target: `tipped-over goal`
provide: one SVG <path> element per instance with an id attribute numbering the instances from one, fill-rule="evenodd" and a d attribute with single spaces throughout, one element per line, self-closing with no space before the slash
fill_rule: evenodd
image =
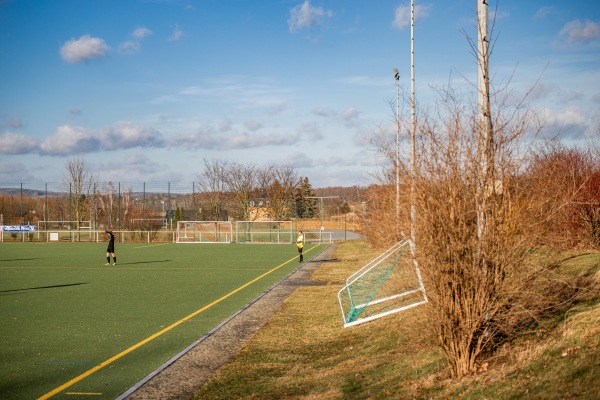
<path id="1" fill-rule="evenodd" d="M 411 308 L 427 302 L 427 297 L 419 269 L 413 262 L 412 258 L 404 254 L 409 246 L 409 240 L 398 243 L 390 248 L 353 274 L 346 280 L 346 284 L 338 293 L 338 298 L 345 327 L 356 325 Z"/>

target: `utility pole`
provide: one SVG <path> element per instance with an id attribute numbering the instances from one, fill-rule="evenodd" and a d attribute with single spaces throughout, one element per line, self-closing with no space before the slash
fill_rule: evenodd
<path id="1" fill-rule="evenodd" d="M 490 92 L 489 85 L 489 49 L 488 16 L 488 0 L 477 0 L 478 30 L 478 44 L 477 48 L 478 74 L 478 110 L 479 130 L 478 153 L 480 169 L 478 178 L 477 197 L 477 234 L 479 242 L 479 249 L 481 252 L 481 247 L 486 234 L 487 218 L 486 212 L 487 196 L 486 191 L 490 189 L 493 190 L 493 172 L 494 168 L 493 151 L 493 138 L 491 118 Z"/>

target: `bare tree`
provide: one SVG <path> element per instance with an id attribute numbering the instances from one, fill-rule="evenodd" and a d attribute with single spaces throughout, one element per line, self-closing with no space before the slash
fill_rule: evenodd
<path id="1" fill-rule="evenodd" d="M 204 193 L 202 198 L 206 199 L 211 210 L 210 215 L 214 220 L 218 220 L 221 215 L 226 198 L 227 182 L 230 164 L 226 161 L 210 160 L 204 158 L 204 168 L 197 178 L 197 182 Z"/>
<path id="2" fill-rule="evenodd" d="M 237 163 L 228 164 L 227 172 L 225 180 L 228 190 L 234 197 L 239 210 L 237 218 L 245 221 L 249 219 L 248 204 L 252 193 L 256 191 L 257 187 L 257 167 L 251 164 L 249 165 L 244 165 Z"/>
<path id="3" fill-rule="evenodd" d="M 437 114 L 426 118 L 421 128 L 421 138 L 419 149 L 421 155 L 420 170 L 416 189 L 418 262 L 421 266 L 428 290 L 432 326 L 446 355 L 453 375 L 459 377 L 474 372 L 484 352 L 492 348 L 507 330 L 507 321 L 514 317 L 515 299 L 533 273 L 524 263 L 529 250 L 530 238 L 523 213 L 528 211 L 514 204 L 523 196 L 516 184 L 522 165 L 513 148 L 524 133 L 522 120 L 506 121 L 501 109 L 494 117 L 496 125 L 506 129 L 494 131 L 497 139 L 493 142 L 491 152 L 497 156 L 491 161 L 499 179 L 481 189 L 481 145 L 488 146 L 485 142 L 472 140 L 480 135 L 480 124 L 476 108 L 448 88 L 439 92 L 442 100 L 438 105 Z M 485 213 L 485 233 L 481 232 L 481 213 Z"/>
<path id="4" fill-rule="evenodd" d="M 266 186 L 266 192 L 269 202 L 269 213 L 274 220 L 282 220 L 291 218 L 292 214 L 292 201 L 295 187 L 298 181 L 298 176 L 292 167 L 282 167 L 274 165 L 267 169 L 272 172 L 271 177 L 271 182 Z"/>
<path id="5" fill-rule="evenodd" d="M 493 91 L 488 77 L 489 47 L 487 28 L 481 29 L 481 19 L 488 19 L 486 13 L 478 22 L 479 40 L 488 42 L 484 47 L 475 46 L 474 51 L 480 62 L 480 82 L 477 86 L 478 104 L 449 87 L 438 89 L 439 99 L 427 113 L 422 113 L 418 126 L 413 127 L 419 157 L 418 168 L 410 171 L 411 189 L 404 213 L 410 216 L 411 237 L 416 245 L 415 256 L 426 284 L 428 296 L 429 324 L 435 331 L 453 376 L 458 377 L 475 372 L 482 357 L 513 333 L 525 309 L 530 314 L 536 303 L 527 301 L 525 294 L 531 294 L 533 285 L 541 274 L 526 260 L 535 242 L 531 222 L 538 217 L 538 208 L 530 202 L 520 182 L 526 156 L 521 144 L 527 131 L 535 130 L 528 108 L 521 102 L 510 102 L 511 96 L 503 90 Z M 380 196 L 370 203 L 370 207 L 378 206 L 390 218 L 394 209 L 392 189 L 390 184 L 377 188 Z M 379 217 L 379 230 L 384 230 L 385 220 Z M 478 0 L 478 10 L 487 3 Z M 388 231 L 398 228 L 390 225 Z"/>
<path id="6" fill-rule="evenodd" d="M 77 224 L 76 229 L 89 215 L 91 206 L 90 201 L 94 185 L 97 180 L 88 170 L 85 160 L 78 158 L 66 160 L 65 165 L 66 173 L 63 179 L 63 189 L 70 194 L 70 207 L 74 214 L 72 217 Z"/>
<path id="7" fill-rule="evenodd" d="M 99 192 L 100 194 L 96 196 L 98 199 L 101 212 L 100 218 L 106 228 L 113 227 L 118 223 L 118 190 L 116 190 L 113 183 L 109 181 L 102 184 L 102 187 Z"/>

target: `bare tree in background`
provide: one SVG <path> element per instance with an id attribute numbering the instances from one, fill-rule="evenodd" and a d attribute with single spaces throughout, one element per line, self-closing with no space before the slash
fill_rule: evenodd
<path id="1" fill-rule="evenodd" d="M 77 224 L 76 229 L 80 226 L 81 222 L 89 218 L 92 205 L 90 202 L 93 192 L 94 185 L 97 180 L 88 170 L 85 160 L 78 158 L 66 160 L 65 165 L 66 173 L 63 179 L 63 189 L 70 194 L 70 202 L 74 220 Z"/>
<path id="2" fill-rule="evenodd" d="M 248 205 L 251 196 L 257 189 L 258 168 L 253 165 L 244 165 L 237 163 L 231 163 L 228 167 L 225 181 L 229 192 L 234 196 L 239 212 L 238 219 L 245 220 L 249 220 Z"/>
<path id="3" fill-rule="evenodd" d="M 265 189 L 266 195 L 269 201 L 268 207 L 270 216 L 274 220 L 285 220 L 291 218 L 292 214 L 292 199 L 294 194 L 294 190 L 298 181 L 298 177 L 295 171 L 292 167 L 284 167 L 273 165 L 267 168 L 269 179 L 263 183 L 261 187 Z"/>
<path id="4" fill-rule="evenodd" d="M 227 183 L 227 179 L 229 172 L 229 163 L 226 161 L 212 160 L 204 159 L 204 168 L 198 176 L 197 181 L 200 187 L 203 191 L 203 198 L 206 199 L 211 210 L 210 215 L 214 220 L 219 220 L 226 199 Z"/>
<path id="5" fill-rule="evenodd" d="M 102 187 L 97 196 L 101 213 L 100 218 L 104 223 L 105 228 L 114 228 L 118 222 L 118 191 L 111 181 L 102 183 Z"/>

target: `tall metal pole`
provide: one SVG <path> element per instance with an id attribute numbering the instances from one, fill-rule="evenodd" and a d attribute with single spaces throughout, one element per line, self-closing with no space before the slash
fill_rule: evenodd
<path id="1" fill-rule="evenodd" d="M 414 39 L 414 0 L 411 0 L 411 121 L 411 178 L 410 201 L 410 236 L 411 234 L 410 246 L 413 262 L 425 303 L 428 301 L 427 295 L 416 256 L 417 247 L 416 246 L 416 220 L 417 216 L 416 203 L 416 184 L 417 170 L 416 147 L 416 107 L 415 84 Z"/>
<path id="2" fill-rule="evenodd" d="M 396 136 L 395 172 L 396 174 L 396 216 L 399 221 L 400 215 L 400 197 L 399 168 L 400 136 L 400 108 L 399 104 L 400 100 L 400 86 L 399 73 L 397 68 L 394 68 L 394 75 L 396 82 L 397 91 L 396 114 L 396 125 L 397 129 Z"/>
<path id="3" fill-rule="evenodd" d="M 487 224 L 486 207 L 486 188 L 493 189 L 492 183 L 494 164 L 492 151 L 493 145 L 493 141 L 491 121 L 491 109 L 489 95 L 489 48 L 488 25 L 488 7 L 487 0 L 477 0 L 478 28 L 478 97 L 479 133 L 478 154 L 480 165 L 479 179 L 477 191 L 477 231 L 480 247 L 480 251 L 485 234 Z"/>
<path id="4" fill-rule="evenodd" d="M 415 190 L 417 169 L 416 166 L 416 114 L 415 85 L 414 34 L 414 0 L 411 0 L 411 177 L 410 200 L 410 223 L 411 251 L 416 264 L 416 198 Z"/>

